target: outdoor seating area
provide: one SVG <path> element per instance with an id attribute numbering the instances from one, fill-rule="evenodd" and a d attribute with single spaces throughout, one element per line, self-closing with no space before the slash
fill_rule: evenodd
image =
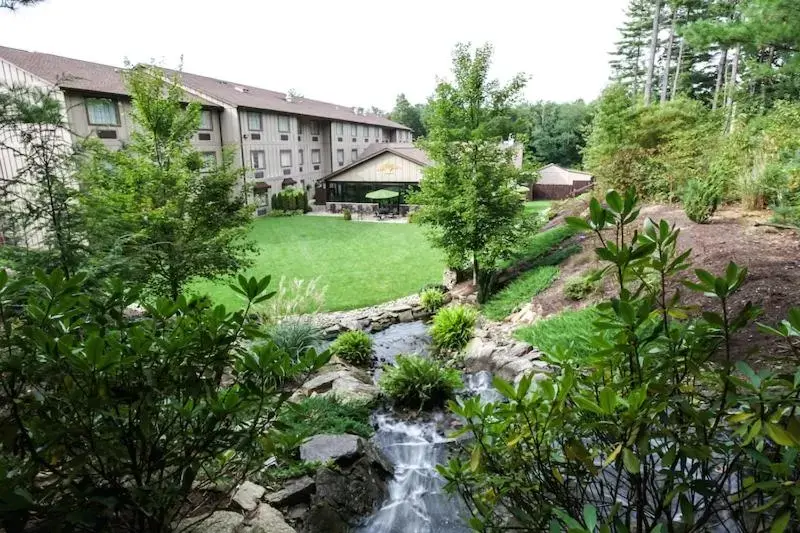
<path id="1" fill-rule="evenodd" d="M 349 210 L 353 218 L 360 220 L 370 219 L 381 220 L 390 219 L 405 218 L 417 207 L 407 204 L 392 204 L 388 205 L 372 203 L 332 202 L 326 202 L 326 213 L 331 214 L 340 214 L 345 210 Z"/>

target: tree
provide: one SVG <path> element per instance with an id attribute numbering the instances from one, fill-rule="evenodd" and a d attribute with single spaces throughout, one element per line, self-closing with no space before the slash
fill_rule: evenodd
<path id="1" fill-rule="evenodd" d="M 4 243 L 3 252 L 16 268 L 29 271 L 35 266 L 49 269 L 57 266 L 69 277 L 80 267 L 85 254 L 81 220 L 76 204 L 75 170 L 78 158 L 65 122 L 66 113 L 63 100 L 54 90 L 43 87 L 0 87 L 0 147 L 11 164 L 11 174 L 0 174 L 0 215 Z"/>
<path id="2" fill-rule="evenodd" d="M 655 0 L 652 22 L 652 31 L 650 41 L 650 48 L 648 53 L 647 68 L 644 85 L 644 103 L 647 107 L 651 102 L 652 92 L 654 80 L 656 58 L 659 42 L 660 21 L 662 13 L 662 5 L 661 0 Z"/>
<path id="3" fill-rule="evenodd" d="M 633 95 L 638 95 L 642 87 L 645 74 L 644 51 L 647 41 L 647 36 L 652 26 L 652 16 L 649 6 L 649 0 L 631 0 L 626 12 L 626 19 L 623 27 L 619 29 L 622 38 L 616 44 L 615 58 L 611 61 L 612 73 L 612 80 L 630 88 Z"/>
<path id="4" fill-rule="evenodd" d="M 39 3 L 44 0 L 0 0 L 0 9 L 8 9 L 13 11 L 19 7 L 27 6 L 31 6 Z"/>
<path id="5" fill-rule="evenodd" d="M 488 77 L 493 48 L 488 44 L 473 50 L 469 44 L 458 44 L 453 55 L 453 81 L 439 83 L 429 103 L 429 129 L 424 146 L 434 164 L 425 169 L 419 192 L 410 201 L 421 205 L 418 221 L 427 226 L 433 243 L 445 251 L 451 265 L 461 265 L 471 261 L 474 281 L 478 287 L 478 300 L 485 301 L 491 288 L 497 260 L 511 250 L 522 222 L 523 207 L 516 189 L 517 171 L 511 163 L 512 152 L 501 145 L 501 138 L 492 133 L 491 125 L 494 120 L 506 116 L 525 84 L 525 77 L 518 75 L 504 85 Z"/>
<path id="6" fill-rule="evenodd" d="M 151 293 L 177 298 L 194 277 L 212 278 L 237 272 L 245 265 L 252 246 L 245 238 L 251 216 L 235 188 L 242 171 L 234 167 L 233 154 L 226 151 L 219 163 L 207 164 L 189 142 L 199 128 L 200 106 L 196 103 L 185 104 L 176 80 L 167 81 L 158 69 L 151 67 L 136 67 L 129 72 L 127 81 L 132 100 L 132 117 L 136 127 L 129 144 L 115 153 L 98 151 L 91 163 L 84 168 L 83 183 L 87 192 L 84 198 L 91 247 L 100 253 L 103 267 L 145 284 Z"/>
<path id="7" fill-rule="evenodd" d="M 573 167 L 578 168 L 582 166 L 582 151 L 585 145 L 587 131 L 592 119 L 592 108 L 581 100 L 568 103 L 541 102 L 521 108 L 521 112 L 526 119 L 528 124 L 527 136 L 528 140 L 526 153 L 543 164 L 553 163 L 566 167 Z"/>
<path id="8" fill-rule="evenodd" d="M 416 139 L 424 137 L 427 132 L 423 119 L 423 115 L 425 111 L 425 107 L 421 104 L 411 105 L 403 93 L 397 96 L 395 107 L 389 115 L 389 118 L 407 126 L 412 129 L 413 137 Z"/>

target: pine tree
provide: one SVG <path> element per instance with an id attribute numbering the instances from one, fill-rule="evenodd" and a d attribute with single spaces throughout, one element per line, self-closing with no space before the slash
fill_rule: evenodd
<path id="1" fill-rule="evenodd" d="M 615 58 L 611 61 L 612 73 L 612 80 L 629 88 L 632 94 L 637 95 L 642 90 L 645 73 L 644 59 L 648 36 L 652 25 L 652 18 L 650 4 L 650 0 L 631 0 L 626 12 L 626 19 L 623 27 L 619 29 L 622 39 L 616 43 L 616 50 L 613 54 Z"/>

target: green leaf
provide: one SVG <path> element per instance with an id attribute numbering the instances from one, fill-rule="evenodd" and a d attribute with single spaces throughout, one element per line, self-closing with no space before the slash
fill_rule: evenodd
<path id="1" fill-rule="evenodd" d="M 622 198 L 618 192 L 614 190 L 610 190 L 606 195 L 606 201 L 609 207 L 615 214 L 619 214 L 623 212 L 624 208 L 623 202 Z"/>
<path id="2" fill-rule="evenodd" d="M 583 509 L 583 513 L 584 521 L 588 531 L 593 532 L 597 524 L 597 512 L 595 507 L 591 505 L 586 504 Z"/>
<path id="3" fill-rule="evenodd" d="M 481 454 L 481 450 L 479 446 L 474 446 L 471 455 L 469 464 L 469 468 L 472 472 L 476 472 L 480 466 L 482 456 Z"/>
<path id="4" fill-rule="evenodd" d="M 791 515 L 790 511 L 786 511 L 777 518 L 775 520 L 772 525 L 770 529 L 770 533 L 783 533 L 786 529 L 789 523 Z"/>
<path id="5" fill-rule="evenodd" d="M 796 443 L 790 434 L 780 425 L 768 422 L 766 425 L 766 434 L 777 444 L 783 446 L 794 446 Z"/>
<path id="6" fill-rule="evenodd" d="M 627 448 L 623 450 L 623 463 L 627 471 L 633 474 L 637 474 L 640 472 L 641 464 L 639 458 L 629 449 Z"/>
<path id="7" fill-rule="evenodd" d="M 612 414 L 615 410 L 618 401 L 618 397 L 616 392 L 609 387 L 604 387 L 599 394 L 599 401 L 601 409 L 607 414 Z"/>

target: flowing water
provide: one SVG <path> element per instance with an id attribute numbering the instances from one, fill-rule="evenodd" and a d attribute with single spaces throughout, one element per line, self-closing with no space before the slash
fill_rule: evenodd
<path id="1" fill-rule="evenodd" d="M 403 420 L 389 412 L 375 414 L 376 431 L 375 441 L 395 468 L 394 476 L 389 486 L 389 495 L 383 506 L 358 529 L 358 533 L 460 533 L 470 531 L 464 524 L 465 507 L 459 498 L 443 491 L 444 481 L 436 471 L 436 465 L 446 462 L 448 440 L 445 435 L 455 419 L 446 413 L 433 413 L 426 421 Z M 425 324 L 420 321 L 393 326 L 373 336 L 375 350 L 380 364 L 393 364 L 397 355 L 413 353 L 424 355 L 428 353 L 430 340 Z M 466 388 L 488 399 L 495 392 L 490 388 L 491 376 L 486 373 L 464 376 Z"/>

